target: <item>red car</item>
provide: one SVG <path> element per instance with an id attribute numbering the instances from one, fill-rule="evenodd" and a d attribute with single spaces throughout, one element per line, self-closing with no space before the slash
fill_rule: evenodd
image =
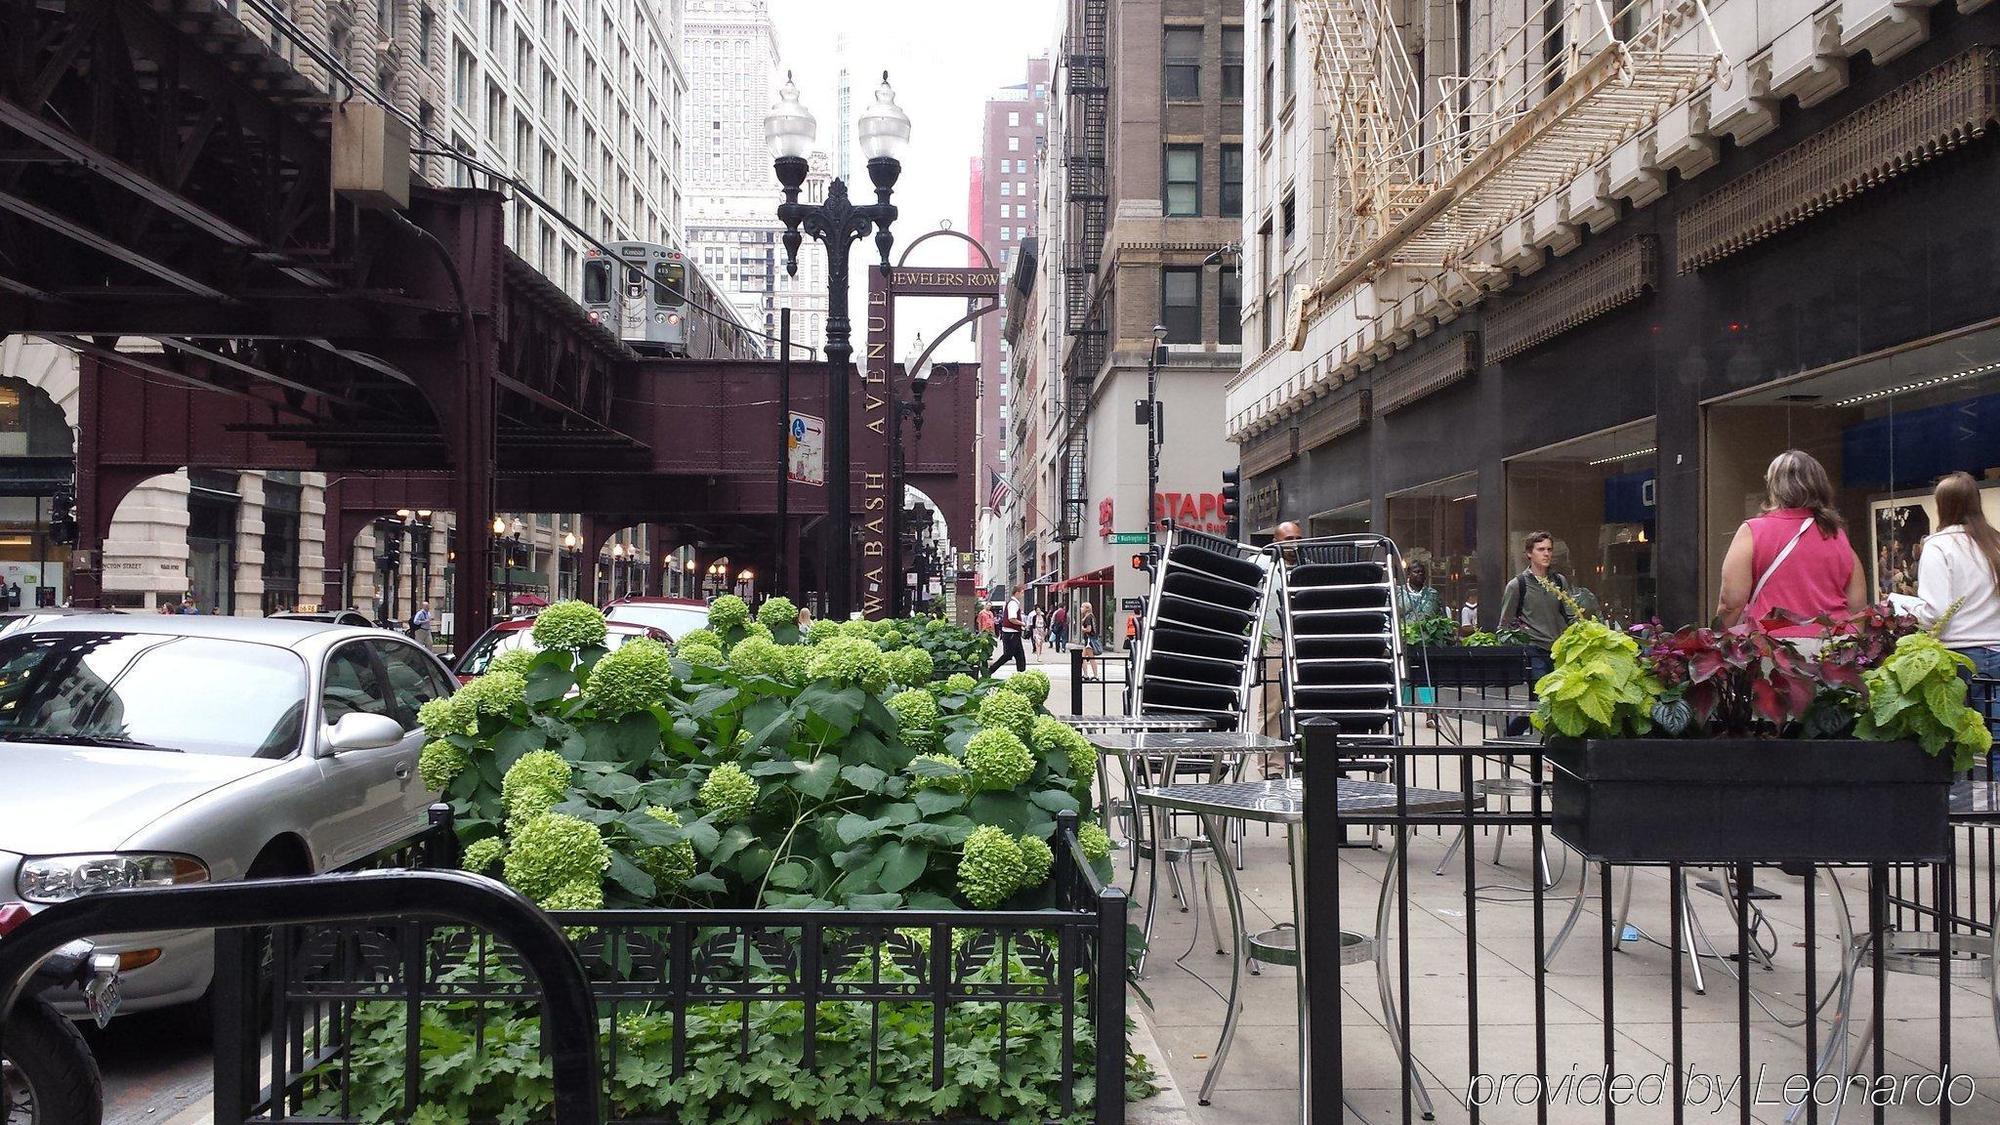
<path id="1" fill-rule="evenodd" d="M 691 630 L 707 626 L 708 603 L 703 599 L 659 596 L 630 596 L 614 600 L 603 607 L 608 621 L 646 626 L 662 631 L 676 639 Z"/>
<path id="2" fill-rule="evenodd" d="M 517 650 L 537 650 L 531 632 L 535 618 L 523 617 L 499 622 L 482 634 L 458 660 L 453 670 L 459 681 L 463 683 L 484 673 L 496 656 L 503 652 Z M 614 649 L 635 637 L 649 637 L 663 643 L 671 641 L 669 635 L 662 630 L 643 625 L 621 622 L 607 622 L 606 649 Z"/>

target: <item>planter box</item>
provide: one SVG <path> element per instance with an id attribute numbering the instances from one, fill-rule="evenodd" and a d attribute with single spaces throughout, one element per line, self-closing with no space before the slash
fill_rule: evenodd
<path id="1" fill-rule="evenodd" d="M 1625 863 L 1931 862 L 1945 859 L 1951 851 L 1946 813 L 1951 774 L 1949 758 L 1931 758 L 1914 744 L 1835 740 L 1628 740 L 1552 742 L 1546 753 L 1554 768 L 1552 832 L 1594 861 Z"/>
<path id="2" fill-rule="evenodd" d="M 1531 686 L 1528 671 L 1531 650 L 1528 646 L 1506 645 L 1502 646 L 1425 646 L 1406 648 L 1404 656 L 1406 682 L 1461 690 L 1495 690 Z"/>

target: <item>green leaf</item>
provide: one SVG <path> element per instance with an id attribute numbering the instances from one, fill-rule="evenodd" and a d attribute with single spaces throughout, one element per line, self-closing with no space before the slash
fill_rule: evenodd
<path id="1" fill-rule="evenodd" d="M 970 814 L 978 823 L 998 826 L 1009 834 L 1017 836 L 1024 833 L 1029 819 L 1029 803 L 1017 794 L 1009 792 L 990 792 L 976 795 L 971 801 Z"/>
<path id="2" fill-rule="evenodd" d="M 852 731 L 864 704 L 866 694 L 858 687 L 821 682 L 807 686 L 793 702 L 793 711 L 807 727 L 834 738 L 842 737 Z"/>
<path id="3" fill-rule="evenodd" d="M 786 701 L 776 697 L 768 696 L 757 700 L 744 713 L 743 726 L 752 733 L 742 749 L 746 753 L 753 753 L 773 743 L 781 746 L 789 739 L 793 723 L 793 716 Z"/>
<path id="4" fill-rule="evenodd" d="M 689 702 L 686 709 L 689 716 L 697 720 L 714 714 L 737 699 L 739 692 L 736 688 L 724 685 L 703 685 Z"/>
<path id="5" fill-rule="evenodd" d="M 683 889 L 692 894 L 717 895 L 725 893 L 728 889 L 726 884 L 719 878 L 711 873 L 701 872 L 684 881 L 682 885 Z"/>
<path id="6" fill-rule="evenodd" d="M 606 871 L 607 879 L 643 902 L 650 902 L 657 893 L 657 885 L 652 877 L 614 850 L 610 855 L 610 864 Z"/>
<path id="7" fill-rule="evenodd" d="M 1031 798 L 1032 804 L 1053 813 L 1080 811 L 1080 803 L 1066 790 L 1054 789 L 1037 792 Z"/>
<path id="8" fill-rule="evenodd" d="M 947 818 L 952 823 L 937 823 L 925 822 L 908 826 L 901 833 L 902 839 L 915 843 L 923 843 L 943 848 L 954 848 L 962 845 L 974 829 L 975 825 L 968 817 Z"/>
<path id="9" fill-rule="evenodd" d="M 884 771 L 872 765 L 860 764 L 845 767 L 840 772 L 841 778 L 857 790 L 864 793 L 876 793 L 880 792 L 889 775 Z"/>
<path id="10" fill-rule="evenodd" d="M 850 846 L 874 836 L 890 823 L 885 819 L 870 819 L 855 813 L 849 813 L 841 816 L 836 828 L 837 835 L 842 843 Z"/>
<path id="11" fill-rule="evenodd" d="M 712 856 L 720 844 L 720 833 L 713 823 L 705 818 L 684 825 L 685 836 L 702 856 Z"/>
<path id="12" fill-rule="evenodd" d="M 636 843 L 647 846 L 670 846 L 692 838 L 690 827 L 671 825 L 644 813 L 632 813 L 617 821 L 620 828 Z"/>
<path id="13" fill-rule="evenodd" d="M 810 877 L 810 870 L 807 865 L 796 860 L 789 860 L 771 869 L 769 876 L 769 886 L 786 890 L 798 890 L 806 885 Z"/>
<path id="14" fill-rule="evenodd" d="M 964 795 L 936 789 L 917 790 L 910 802 L 926 817 L 932 817 L 964 807 L 967 799 Z M 922 763 L 916 763 L 920 768 Z"/>
<path id="15" fill-rule="evenodd" d="M 539 660 L 528 672 L 525 699 L 531 705 L 545 704 L 562 698 L 577 684 L 577 679 L 565 661 L 558 663 Z"/>
<path id="16" fill-rule="evenodd" d="M 741 851 L 755 842 L 757 838 L 755 833 L 743 825 L 732 825 L 722 833 L 720 840 L 710 855 L 711 863 L 718 866 L 726 863 Z"/>
<path id="17" fill-rule="evenodd" d="M 599 774 L 588 771 L 578 771 L 582 776 L 577 777 L 576 786 L 588 792 L 614 802 L 625 808 L 631 808 L 640 795 L 641 783 L 635 778 L 623 772 L 612 772 Z"/>
<path id="18" fill-rule="evenodd" d="M 801 763 L 797 773 L 786 782 L 791 788 L 809 797 L 823 799 L 830 793 L 839 776 L 841 761 L 835 754 L 827 753 L 809 762 Z"/>
<path id="19" fill-rule="evenodd" d="M 746 767 L 746 773 L 753 778 L 762 778 L 797 773 L 801 764 L 797 759 L 784 758 L 756 763 Z"/>
<path id="20" fill-rule="evenodd" d="M 928 866 L 929 855 L 921 849 L 905 843 L 887 845 L 883 850 L 883 867 L 878 883 L 885 891 L 900 892 L 920 878 Z"/>
<path id="21" fill-rule="evenodd" d="M 895 893 L 883 893 L 881 894 L 855 894 L 847 896 L 845 903 L 845 909 L 862 911 L 869 910 L 891 910 L 901 908 L 904 897 Z"/>
<path id="22" fill-rule="evenodd" d="M 841 871 L 851 873 L 876 857 L 878 849 L 873 843 L 865 843 L 851 849 L 832 853 L 831 859 L 835 867 Z"/>

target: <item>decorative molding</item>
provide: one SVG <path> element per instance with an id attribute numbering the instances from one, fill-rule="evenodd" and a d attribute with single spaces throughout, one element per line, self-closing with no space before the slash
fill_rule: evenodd
<path id="1" fill-rule="evenodd" d="M 1483 323 L 1486 361 L 1498 363 L 1520 354 L 1636 299 L 1656 286 L 1659 266 L 1658 239 L 1649 235 L 1632 238 L 1594 256 L 1563 277 L 1486 314 Z"/>
<path id="2" fill-rule="evenodd" d="M 2000 116 L 2000 49 L 1982 46 L 1960 55 L 1880 97 L 1691 205 L 1679 215 L 1677 245 L 1678 273 L 1688 274 L 1796 225 L 1985 132 Z"/>
<path id="3" fill-rule="evenodd" d="M 1291 460 L 1297 451 L 1297 429 L 1291 426 L 1284 425 L 1247 439 L 1241 443 L 1240 464 L 1243 473 L 1253 476 L 1265 473 Z"/>
<path id="4" fill-rule="evenodd" d="M 1376 376 L 1373 388 L 1376 413 L 1386 414 L 1464 379 L 1477 369 L 1472 345 L 1478 336 L 1472 332 L 1463 332 L 1441 342 Z"/>
<path id="5" fill-rule="evenodd" d="M 1370 396 L 1365 389 L 1357 388 L 1346 393 L 1324 399 L 1301 413 L 1297 427 L 1297 449 L 1302 452 L 1324 444 L 1340 436 L 1358 429 L 1368 420 Z"/>

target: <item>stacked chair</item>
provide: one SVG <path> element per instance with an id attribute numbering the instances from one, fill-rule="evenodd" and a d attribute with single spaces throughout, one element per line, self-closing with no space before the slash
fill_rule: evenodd
<path id="1" fill-rule="evenodd" d="M 1402 734 L 1399 708 L 1405 672 L 1396 591 L 1402 563 L 1395 544 L 1384 536 L 1350 535 L 1290 541 L 1267 549 L 1279 556 L 1279 604 L 1284 627 L 1286 698 L 1294 729 L 1308 721 L 1327 718 L 1339 724 L 1342 747 L 1394 746 Z M 1356 761 L 1355 768 L 1378 773 L 1388 768 L 1387 760 L 1368 759 Z"/>

